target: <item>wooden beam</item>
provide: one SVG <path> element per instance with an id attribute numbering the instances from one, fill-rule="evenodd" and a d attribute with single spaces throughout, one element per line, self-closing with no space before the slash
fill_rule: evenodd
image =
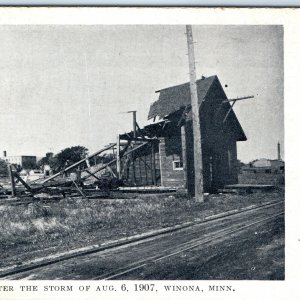
<path id="1" fill-rule="evenodd" d="M 156 169 L 155 152 L 155 145 L 153 142 L 151 145 L 151 156 L 152 164 L 151 168 L 152 178 L 153 185 L 156 185 Z"/>
<path id="2" fill-rule="evenodd" d="M 133 178 L 134 185 L 136 185 L 136 179 L 135 164 L 135 160 L 133 154 L 132 155 L 132 164 Z"/>
<path id="3" fill-rule="evenodd" d="M 225 116 L 223 120 L 223 123 L 225 123 L 229 115 L 233 108 L 233 107 L 237 100 L 235 100 L 234 102 L 233 100 L 232 106 L 231 104 L 230 108 Z"/>
<path id="4" fill-rule="evenodd" d="M 86 164 L 88 168 L 92 167 L 90 166 L 90 162 L 88 158 L 86 160 Z"/>
<path id="5" fill-rule="evenodd" d="M 116 160 L 117 174 L 117 178 L 120 179 L 121 177 L 121 168 L 120 153 L 120 135 L 117 135 L 117 147 Z"/>
<path id="6" fill-rule="evenodd" d="M 126 144 L 125 144 L 123 149 L 121 150 L 120 151 L 120 157 L 124 156 L 123 155 L 127 150 L 131 143 L 131 142 L 129 139 Z M 121 142 L 120 145 L 122 145 Z"/>
<path id="7" fill-rule="evenodd" d="M 145 172 L 146 186 L 148 183 L 148 179 L 147 168 L 146 157 L 144 157 L 144 164 L 145 168 Z"/>
<path id="8" fill-rule="evenodd" d="M 133 128 L 134 138 L 136 138 L 136 122 L 137 124 L 136 119 L 136 111 L 132 111 L 133 115 Z"/>
<path id="9" fill-rule="evenodd" d="M 7 166 L 8 167 L 8 171 L 11 187 L 11 196 L 14 197 L 16 196 L 16 189 L 15 184 L 14 177 L 12 169 L 12 167 L 9 163 Z"/>
<path id="10" fill-rule="evenodd" d="M 33 192 L 32 188 L 25 182 L 17 172 L 13 172 L 13 174 L 23 185 L 31 194 Z"/>
<path id="11" fill-rule="evenodd" d="M 120 139 L 123 140 L 130 141 L 145 142 L 149 141 L 149 142 L 153 140 L 157 140 L 157 138 L 143 138 L 139 137 L 135 138 L 130 136 L 127 134 L 125 134 L 129 137 L 127 138 L 123 135 L 121 135 Z"/>
<path id="12" fill-rule="evenodd" d="M 43 184 L 55 178 L 72 169 L 73 169 L 83 163 L 87 161 L 86 160 L 98 155 L 103 152 L 110 149 L 115 146 L 117 145 L 114 143 L 98 151 L 79 161 L 68 167 L 61 173 L 62 172 L 57 173 L 46 179 L 41 183 Z"/>
<path id="13" fill-rule="evenodd" d="M 139 156 L 138 160 L 139 164 L 139 168 L 140 180 L 141 186 L 143 183 L 142 171 L 141 166 L 141 159 Z"/>
<path id="14" fill-rule="evenodd" d="M 136 126 L 138 130 L 138 131 L 142 137 L 142 138 L 146 139 L 146 138 L 143 133 L 137 122 L 136 121 Z"/>
<path id="15" fill-rule="evenodd" d="M 96 179 L 98 180 L 102 180 L 101 179 L 88 170 L 85 170 L 85 172 L 86 172 Z"/>
<path id="16" fill-rule="evenodd" d="M 234 102 L 242 100 L 254 98 L 254 96 L 252 95 L 250 96 L 240 97 L 228 99 L 223 100 L 224 104 L 226 102 Z"/>
<path id="17" fill-rule="evenodd" d="M 106 166 L 108 166 L 116 162 L 116 159 L 114 159 L 112 160 L 106 164 L 102 166 L 98 169 L 96 171 L 90 172 L 90 174 L 82 178 L 83 181 L 87 179 L 91 176 L 94 175 L 104 169 L 108 167 Z"/>
<path id="18" fill-rule="evenodd" d="M 97 170 L 91 173 L 94 174 L 95 174 L 104 169 L 108 166 L 116 162 L 116 159 L 113 159 L 113 160 L 109 162 L 105 165 L 101 167 Z M 122 156 L 124 157 L 127 156 L 134 151 L 135 151 L 140 148 L 148 144 L 148 142 L 146 143 L 144 143 L 140 145 L 135 148 L 130 150 L 126 153 Z M 91 176 L 91 174 L 88 175 L 81 180 L 85 180 Z"/>
<path id="19" fill-rule="evenodd" d="M 149 169 L 151 169 L 151 167 L 147 162 L 145 158 L 147 156 L 144 156 L 144 158 L 140 157 L 140 158 Z"/>
<path id="20" fill-rule="evenodd" d="M 73 179 L 72 180 L 72 181 L 78 191 L 82 197 L 86 198 L 87 199 L 86 195 L 85 195 L 81 189 Z"/>
<path id="21" fill-rule="evenodd" d="M 110 166 L 107 166 L 108 171 L 109 171 L 114 178 L 118 178 L 118 176 L 115 174 Z M 119 178 L 119 179 L 120 179 L 121 178 Z"/>

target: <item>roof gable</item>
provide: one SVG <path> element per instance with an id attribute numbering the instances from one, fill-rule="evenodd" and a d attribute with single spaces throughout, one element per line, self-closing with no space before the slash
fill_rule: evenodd
<path id="1" fill-rule="evenodd" d="M 162 118 L 190 104 L 191 104 L 190 87 L 190 83 L 188 82 L 183 84 L 175 86 L 160 90 L 159 99 L 150 106 L 150 110 L 148 115 L 148 119 L 154 118 L 154 117 L 158 116 Z M 200 104 L 203 101 L 209 89 L 213 83 L 217 78 L 217 76 L 213 76 L 197 80 L 197 84 L 198 100 Z"/>
<path id="2" fill-rule="evenodd" d="M 149 119 L 157 117 L 163 118 L 176 112 L 181 110 L 187 106 L 191 104 L 190 87 L 190 83 L 188 82 L 183 84 L 175 86 L 160 90 L 159 99 L 152 104 L 149 111 L 148 118 Z M 219 80 L 217 76 L 213 76 L 207 77 L 196 81 L 197 87 L 198 102 L 202 104 L 206 97 L 210 95 L 211 87 L 216 88 L 221 94 L 220 105 L 223 99 L 227 99 L 226 95 Z M 231 123 L 230 124 L 231 130 L 235 131 L 237 136 L 237 140 L 242 141 L 247 140 L 246 136 L 233 110 L 231 109 L 227 122 Z M 227 111 L 231 108 L 229 103 L 223 103 L 224 107 Z M 191 120 L 191 110 L 187 115 L 187 120 Z"/>

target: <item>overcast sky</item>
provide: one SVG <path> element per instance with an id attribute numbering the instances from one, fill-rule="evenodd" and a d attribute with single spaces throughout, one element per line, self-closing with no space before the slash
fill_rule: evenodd
<path id="1" fill-rule="evenodd" d="M 68 146 L 83 145 L 93 152 L 110 142 L 115 141 L 117 134 L 130 130 L 132 126 L 131 115 L 122 113 L 129 110 L 137 110 L 137 118 L 140 126 L 145 125 L 150 104 L 158 98 L 157 90 L 189 81 L 185 26 L 56 26 L 0 26 L 0 151 L 7 150 L 8 155 L 32 155 L 43 156 L 48 151 L 57 152 Z M 196 59 L 197 77 L 218 75 L 228 97 L 255 95 L 254 99 L 236 102 L 235 111 L 249 141 L 238 143 L 238 158 L 245 162 L 258 158 L 277 158 L 277 141 L 282 144 L 282 153 L 284 157 L 283 98 L 283 28 L 279 26 L 193 26 Z"/>

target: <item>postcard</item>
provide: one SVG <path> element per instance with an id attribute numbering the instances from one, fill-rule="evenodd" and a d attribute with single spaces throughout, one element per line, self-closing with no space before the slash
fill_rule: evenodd
<path id="1" fill-rule="evenodd" d="M 40 7 L 22 8 L 0 8 L 0 125 L 0 238 L 1 242 L 0 299 L 162 299 L 167 297 L 178 299 L 294 299 L 298 298 L 299 267 L 298 168 L 299 88 L 299 9 L 229 8 L 108 8 L 69 7 L 53 8 Z"/>

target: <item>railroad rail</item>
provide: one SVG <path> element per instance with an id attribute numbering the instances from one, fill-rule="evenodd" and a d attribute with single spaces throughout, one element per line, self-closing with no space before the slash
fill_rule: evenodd
<path id="1" fill-rule="evenodd" d="M 164 254 L 155 255 L 126 266 L 126 267 L 113 272 L 92 278 L 92 280 L 106 280 L 117 279 L 125 275 L 142 268 L 146 267 L 148 264 L 156 262 L 170 257 L 192 249 L 212 242 L 221 238 L 227 237 L 235 233 L 239 232 L 256 225 L 262 223 L 267 223 L 280 216 L 284 214 L 283 211 L 270 217 L 260 219 L 254 222 L 245 222 L 244 226 L 235 225 L 225 229 L 219 230 L 216 234 L 209 238 L 204 239 L 200 238 L 189 241 L 175 248 L 173 247 L 164 251 Z"/>
<path id="2" fill-rule="evenodd" d="M 113 250 L 121 247 L 134 245 L 134 244 L 147 242 L 174 232 L 183 230 L 187 228 L 207 223 L 208 224 L 221 220 L 228 219 L 235 215 L 241 216 L 250 212 L 258 211 L 278 205 L 283 204 L 283 201 L 275 201 L 273 202 L 253 207 L 244 208 L 239 211 L 235 210 L 228 212 L 225 216 L 224 213 L 212 216 L 209 216 L 203 219 L 185 223 L 157 231 L 158 232 L 138 236 L 135 238 L 124 239 L 114 243 L 110 243 L 91 248 L 87 250 L 79 252 L 73 251 L 70 255 L 58 256 L 52 259 L 42 258 L 38 263 L 19 266 L 13 266 L 0 271 L 0 278 L 7 279 L 4 277 L 24 273 L 33 270 L 43 268 L 64 261 L 73 259 L 78 257 L 87 256 L 94 253 L 99 253 L 108 250 Z M 121 269 L 92 278 L 93 280 L 100 279 L 106 280 L 109 279 L 115 279 L 141 268 L 152 262 L 158 261 L 180 253 L 209 243 L 221 238 L 223 238 L 261 223 L 267 223 L 284 214 L 284 210 L 271 216 L 260 218 L 254 221 L 245 221 L 217 231 L 208 237 L 197 237 L 179 245 L 165 250 L 161 253 L 127 265 Z"/>

